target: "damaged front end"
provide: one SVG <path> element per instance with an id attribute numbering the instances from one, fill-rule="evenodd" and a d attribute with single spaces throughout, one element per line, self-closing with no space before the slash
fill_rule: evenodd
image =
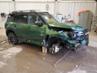
<path id="1" fill-rule="evenodd" d="M 79 25 L 78 27 L 74 28 L 76 27 L 68 28 L 62 28 L 52 27 L 50 28 L 57 32 L 57 35 L 50 36 L 53 37 L 57 37 L 59 39 L 61 39 L 59 40 L 63 43 L 62 44 L 66 45 L 64 46 L 70 49 L 76 49 L 82 46 L 87 46 L 89 42 L 89 41 L 88 37 L 89 39 L 88 35 L 89 37 L 88 33 L 89 34 L 87 29 L 80 28 Z"/>

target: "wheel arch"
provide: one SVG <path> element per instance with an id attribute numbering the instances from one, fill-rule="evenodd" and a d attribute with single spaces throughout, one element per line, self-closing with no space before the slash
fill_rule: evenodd
<path id="1" fill-rule="evenodd" d="M 10 30 L 6 30 L 6 34 L 8 37 L 8 33 L 14 33 L 16 35 L 14 31 L 9 29 Z"/>
<path id="2" fill-rule="evenodd" d="M 63 46 L 64 44 L 64 40 L 63 42 L 62 38 L 58 37 L 51 36 L 53 37 L 48 37 L 47 44 L 48 42 L 48 46 L 49 48 L 51 44 L 55 42 L 60 42 Z"/>

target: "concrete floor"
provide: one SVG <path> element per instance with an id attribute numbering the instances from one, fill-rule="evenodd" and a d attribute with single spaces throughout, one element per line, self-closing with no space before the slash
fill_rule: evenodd
<path id="1" fill-rule="evenodd" d="M 97 45 L 96 40 L 96 36 L 93 32 L 92 35 L 90 32 L 90 43 L 88 47 L 83 47 L 79 49 L 75 52 L 66 50 L 63 50 L 57 54 L 56 55 L 44 54 L 41 52 L 41 48 L 34 45 L 25 44 L 21 44 L 16 46 L 14 46 L 10 44 L 6 41 L 4 41 L 1 43 L 0 44 L 0 73 L 97 73 L 97 47 L 94 45 Z M 6 38 L 5 33 L 4 35 L 4 30 L 1 30 L 0 28 L 0 41 L 5 40 Z"/>

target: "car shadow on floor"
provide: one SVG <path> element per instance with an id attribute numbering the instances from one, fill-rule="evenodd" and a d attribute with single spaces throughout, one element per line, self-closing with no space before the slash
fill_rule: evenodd
<path id="1" fill-rule="evenodd" d="M 39 59 L 45 62 L 47 62 L 47 63 L 54 65 L 54 64 L 60 63 L 62 60 L 65 60 L 68 59 L 68 60 L 74 60 L 74 61 L 78 59 L 78 60 L 82 59 L 85 55 L 86 52 L 84 48 L 80 48 L 77 51 L 73 51 L 69 49 L 65 49 L 65 48 L 59 51 L 59 52 L 53 55 L 51 55 L 50 53 L 44 54 L 44 53 L 42 53 L 41 46 L 38 46 L 34 44 L 29 44 L 29 43 L 22 43 L 18 45 L 22 46 L 23 50 L 26 51 L 26 53 L 29 53 L 29 52 L 32 53 L 37 56 Z M 79 59 L 79 58 L 81 58 Z M 28 51 L 28 52 L 27 52 Z"/>

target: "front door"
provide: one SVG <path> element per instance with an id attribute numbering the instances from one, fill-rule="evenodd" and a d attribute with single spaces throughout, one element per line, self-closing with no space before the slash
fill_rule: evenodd
<path id="1" fill-rule="evenodd" d="M 33 43 L 37 44 L 41 44 L 43 40 L 43 38 L 45 35 L 45 29 L 44 24 L 40 17 L 37 15 L 33 14 L 28 16 L 28 21 L 30 28 L 30 35 L 29 39 L 31 39 Z M 40 23 L 39 24 L 39 22 L 40 22 Z"/>

